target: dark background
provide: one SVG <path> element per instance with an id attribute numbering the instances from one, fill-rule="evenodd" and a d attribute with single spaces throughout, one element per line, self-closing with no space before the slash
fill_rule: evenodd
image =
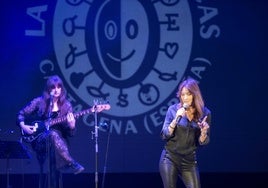
<path id="1" fill-rule="evenodd" d="M 228 1 L 222 0 L 207 3 L 219 9 L 219 14 L 215 22 L 220 26 L 221 34 L 217 41 L 212 41 L 208 46 L 209 50 L 199 48 L 198 40 L 194 42 L 193 53 L 206 53 L 213 57 L 213 64 L 209 71 L 205 73 L 200 84 L 206 104 L 212 112 L 211 144 L 200 151 L 199 161 L 202 178 L 215 186 L 217 181 L 224 182 L 241 182 L 232 184 L 239 186 L 244 182 L 251 181 L 247 185 L 258 185 L 251 182 L 267 182 L 265 178 L 268 170 L 268 153 L 267 149 L 268 139 L 268 128 L 266 120 L 267 112 L 267 66 L 268 52 L 267 47 L 268 21 L 268 2 L 264 0 L 253 1 L 249 0 Z M 31 2 L 19 1 L 15 3 L 5 1 L 0 8 L 0 21 L 1 25 L 0 36 L 1 45 L 0 54 L 0 100 L 0 124 L 2 140 L 16 140 L 18 136 L 15 120 L 17 111 L 30 100 L 41 93 L 44 80 L 39 70 L 39 58 L 53 52 L 51 48 L 51 41 L 30 39 L 24 36 L 24 24 L 25 9 Z M 116 164 L 110 164 L 115 171 L 110 171 L 113 175 L 107 176 L 107 183 L 112 176 L 116 180 L 120 181 L 124 173 L 135 173 L 140 180 L 143 175 L 136 174 L 149 173 L 149 180 L 161 183 L 158 174 L 158 161 L 163 144 L 156 133 L 152 139 L 150 148 L 142 148 L 148 140 L 146 136 L 138 138 L 140 142 L 132 142 L 138 145 L 128 147 L 137 149 L 137 156 L 124 156 L 125 163 L 116 170 Z M 74 151 L 75 157 L 84 161 L 90 160 L 90 168 L 89 173 L 94 173 L 94 150 L 90 148 L 91 154 L 82 158 L 80 151 L 87 150 L 88 146 L 94 148 L 94 142 L 86 135 L 82 140 L 89 145 L 83 145 L 78 151 Z M 142 167 L 144 172 L 134 165 L 140 164 L 132 161 L 135 160 L 140 161 L 144 157 L 149 161 L 147 166 Z M 23 165 L 12 168 L 11 173 L 27 173 L 28 169 L 22 164 Z M 110 145 L 132 138 L 118 139 L 112 136 Z M 5 174 L 5 160 L 1 160 L 0 173 Z M 116 158 L 116 152 L 109 152 L 111 159 Z M 100 145 L 105 147 L 107 141 L 105 137 Z M 38 173 L 38 168 L 29 170 L 30 173 Z M 85 181 L 90 177 L 92 182 L 93 176 L 87 176 L 83 175 Z M 104 148 L 99 155 L 105 155 Z M 103 168 L 103 162 L 100 163 L 101 172 Z M 126 180 L 131 179 L 132 175 L 128 175 Z M 153 156 L 147 158 L 148 153 Z M 29 163 L 35 163 L 27 161 L 25 166 Z M 104 132 L 103 137 L 108 136 Z M 3 174 L 1 181 L 5 179 Z M 136 183 L 142 187 L 142 183 Z M 115 177 L 114 172 L 119 174 Z M 145 150 L 149 151 L 144 154 Z"/>

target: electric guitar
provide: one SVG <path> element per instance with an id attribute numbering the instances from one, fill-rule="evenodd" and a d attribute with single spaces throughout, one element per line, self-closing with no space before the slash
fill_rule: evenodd
<path id="1" fill-rule="evenodd" d="M 31 123 L 34 132 L 31 134 L 29 134 L 25 133 L 22 129 L 22 137 L 24 141 L 29 143 L 35 140 L 36 139 L 44 132 L 54 125 L 60 123 L 65 122 L 67 119 L 66 115 L 61 117 L 57 117 L 57 118 L 50 119 L 43 121 L 35 121 Z M 93 107 L 79 112 L 73 113 L 75 119 L 83 115 L 92 113 L 96 112 L 100 112 L 104 110 L 108 110 L 111 108 L 110 104 L 97 104 L 99 105 L 94 105 Z"/>

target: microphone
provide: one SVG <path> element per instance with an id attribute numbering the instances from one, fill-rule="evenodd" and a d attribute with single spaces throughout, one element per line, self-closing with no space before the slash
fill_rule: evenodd
<path id="1" fill-rule="evenodd" d="M 53 97 L 55 93 L 55 91 L 51 91 L 50 94 L 51 97 Z"/>
<path id="2" fill-rule="evenodd" d="M 186 111 L 189 107 L 189 104 L 185 103 L 184 102 L 183 107 Z"/>
<path id="3" fill-rule="evenodd" d="M 182 117 L 180 114 L 178 117 L 177 116 L 175 121 L 177 125 L 179 121 L 180 121 Z M 185 111 L 189 108 L 189 105 L 185 103 L 184 103 L 182 107 L 183 107 Z"/>
<path id="4" fill-rule="evenodd" d="M 56 91 L 51 91 L 50 94 L 50 106 L 54 105 L 53 104 L 53 100 L 55 92 Z"/>

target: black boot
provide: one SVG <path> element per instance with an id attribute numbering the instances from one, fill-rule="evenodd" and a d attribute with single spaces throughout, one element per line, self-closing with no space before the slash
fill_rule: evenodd
<path id="1" fill-rule="evenodd" d="M 72 170 L 74 174 L 78 174 L 82 172 L 83 170 L 84 172 L 84 167 L 82 166 L 77 162 L 73 162 L 70 167 Z"/>
<path id="2" fill-rule="evenodd" d="M 72 173 L 77 174 L 81 173 L 84 169 L 84 167 L 77 162 L 75 161 L 74 161 L 69 164 L 65 166 L 60 168 L 61 169 L 57 169 L 61 172 L 66 173 Z"/>

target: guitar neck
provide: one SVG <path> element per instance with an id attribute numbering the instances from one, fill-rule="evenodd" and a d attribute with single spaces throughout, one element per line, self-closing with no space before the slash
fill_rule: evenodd
<path id="1" fill-rule="evenodd" d="M 95 108 L 90 108 L 85 110 L 81 110 L 83 111 L 73 113 L 75 119 L 79 118 L 79 117 L 84 115 L 87 114 L 93 113 L 94 111 L 99 112 L 101 112 L 103 110 L 108 110 L 110 109 L 110 105 L 109 104 L 105 104 L 103 105 L 97 105 L 93 107 Z M 45 122 L 46 126 L 53 126 L 53 125 L 67 121 L 67 117 L 66 115 L 64 116 L 59 117 L 52 119 L 50 119 Z"/>
<path id="2" fill-rule="evenodd" d="M 45 122 L 46 125 L 52 126 L 56 124 L 65 122 L 67 121 L 67 117 L 66 115 L 64 116 L 59 117 L 52 119 L 50 119 Z M 88 110 L 84 110 L 79 112 L 73 113 L 75 119 L 79 118 L 79 117 L 84 115 L 87 114 L 92 113 L 92 110 L 90 109 L 86 109 Z"/>

